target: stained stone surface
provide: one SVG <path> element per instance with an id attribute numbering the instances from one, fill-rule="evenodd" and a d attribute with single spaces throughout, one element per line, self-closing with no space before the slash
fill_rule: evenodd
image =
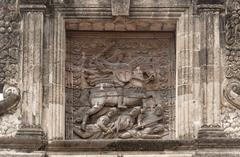
<path id="1" fill-rule="evenodd" d="M 239 156 L 240 136 L 239 112 L 240 106 L 240 63 L 240 0 L 87 0 L 1 0 L 0 5 L 0 90 L 5 96 L 0 102 L 0 156 L 100 156 L 132 157 L 137 156 L 156 157 L 191 156 L 196 157 Z"/>
<path id="2" fill-rule="evenodd" d="M 2 117 L 0 117 L 0 126 L 1 124 L 0 133 L 0 137 L 12 137 L 16 135 L 17 131 L 20 127 L 21 122 L 20 117 L 21 117 L 19 109 L 18 111 L 15 112 L 17 113 L 11 114 L 7 114 Z"/>
<path id="3" fill-rule="evenodd" d="M 0 79 L 1 89 L 3 96 L 3 100 L 0 101 L 0 137 L 10 136 L 14 136 L 19 128 L 21 123 L 21 114 L 19 109 L 17 110 L 18 106 L 18 102 L 20 98 L 20 95 L 18 87 L 18 69 L 20 49 L 20 22 L 19 24 L 20 19 L 18 15 L 15 11 L 14 1 L 1 1 L 0 4 L 0 68 Z"/>

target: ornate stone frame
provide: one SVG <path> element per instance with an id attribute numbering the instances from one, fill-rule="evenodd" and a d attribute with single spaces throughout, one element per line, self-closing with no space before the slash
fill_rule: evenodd
<path id="1" fill-rule="evenodd" d="M 216 86 L 221 84 L 217 72 L 221 66 L 221 62 L 210 57 L 213 55 L 220 58 L 219 49 L 219 44 L 220 40 L 219 33 L 219 20 L 221 5 L 217 4 L 205 5 L 202 1 L 197 4 L 193 4 L 189 1 L 182 0 L 174 5 L 169 0 L 163 0 L 164 7 L 159 6 L 144 8 L 135 6 L 130 9 L 130 14 L 129 19 L 145 19 L 158 20 L 165 23 L 176 23 L 174 30 L 176 34 L 176 90 L 176 121 L 175 125 L 176 131 L 176 139 L 183 138 L 194 138 L 202 124 L 212 124 L 219 123 L 220 99 L 221 89 Z M 112 19 L 111 8 L 108 6 L 104 9 L 96 7 L 89 8 L 84 6 L 78 7 L 65 7 L 63 1 L 59 0 L 54 0 L 52 4 L 48 4 L 42 0 L 32 0 L 27 3 L 21 5 L 23 19 L 22 26 L 24 31 L 22 36 L 23 42 L 22 47 L 24 48 L 21 65 L 23 71 L 28 66 L 32 67 L 30 71 L 33 75 L 28 77 L 21 75 L 22 82 L 28 82 L 32 77 L 36 78 L 35 82 L 21 84 L 22 100 L 23 121 L 30 127 L 37 128 L 42 128 L 47 134 L 49 140 L 63 140 L 65 136 L 65 131 L 64 127 L 65 123 L 65 99 L 64 101 L 65 89 L 64 77 L 65 69 L 65 30 L 71 26 L 65 27 L 65 22 L 84 19 Z M 219 91 L 212 95 L 208 98 L 207 94 L 214 90 Z M 210 42 L 202 43 L 208 40 L 214 36 L 214 43 Z M 72 23 L 72 28 L 80 28 Z M 207 76 L 200 76 L 201 72 Z M 31 59 L 25 59 L 26 55 Z M 36 70 L 39 66 L 43 68 Z M 30 100 L 35 100 L 31 104 Z M 206 28 L 211 25 L 214 27 Z M 37 53 L 38 57 L 34 57 Z"/>

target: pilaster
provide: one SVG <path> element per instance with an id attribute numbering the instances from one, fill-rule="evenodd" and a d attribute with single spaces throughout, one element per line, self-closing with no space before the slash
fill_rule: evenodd
<path id="1" fill-rule="evenodd" d="M 221 56 L 220 37 L 220 14 L 224 7 L 224 1 L 213 0 L 209 1 L 205 0 L 197 0 L 197 10 L 199 14 L 200 24 L 200 33 L 201 31 L 200 40 L 201 45 L 200 47 L 199 60 L 201 75 L 200 86 L 201 84 L 201 91 L 200 95 L 203 103 L 202 110 L 202 124 L 207 126 L 220 124 L 220 115 L 221 93 L 221 75 L 220 71 L 222 70 Z"/>
<path id="2" fill-rule="evenodd" d="M 22 90 L 22 108 L 21 108 L 23 120 L 23 124 L 17 135 L 24 135 L 28 136 L 30 135 L 37 136 L 41 136 L 41 133 L 36 133 L 37 131 L 41 132 L 42 118 L 42 101 L 43 97 L 42 96 L 43 92 L 42 83 L 42 66 L 43 62 L 42 58 L 43 54 L 43 33 L 44 17 L 44 13 L 46 9 L 46 5 L 40 1 L 29 1 L 28 5 L 23 2 L 20 7 L 21 9 L 22 23 L 21 21 L 22 35 L 22 52 L 20 62 L 22 76 L 21 74 L 21 80 L 22 80 L 20 85 Z"/>
<path id="3" fill-rule="evenodd" d="M 43 83 L 44 89 L 44 97 L 43 102 L 44 100 L 43 117 L 42 116 L 43 123 L 43 127 L 44 131 L 48 133 L 49 140 L 58 139 L 64 139 L 65 137 L 65 78 L 65 23 L 63 17 L 59 11 L 56 11 L 52 14 L 46 16 L 44 28 L 44 59 L 45 61 L 43 75 L 44 73 L 44 79 Z"/>

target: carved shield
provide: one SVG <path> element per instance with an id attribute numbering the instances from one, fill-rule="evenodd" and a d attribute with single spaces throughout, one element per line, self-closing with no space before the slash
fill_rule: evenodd
<path id="1" fill-rule="evenodd" d="M 122 82 L 129 82 L 132 78 L 132 73 L 130 69 L 129 70 L 127 69 L 120 69 L 115 71 L 115 75 L 118 80 Z"/>

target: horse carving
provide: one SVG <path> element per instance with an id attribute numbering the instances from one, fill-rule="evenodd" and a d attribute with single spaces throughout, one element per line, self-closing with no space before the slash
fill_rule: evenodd
<path id="1" fill-rule="evenodd" d="M 140 71 L 140 67 L 135 67 L 137 68 L 132 71 L 126 70 L 118 70 L 118 73 L 115 73 L 113 79 L 108 81 L 104 80 L 102 82 L 98 82 L 95 86 L 88 91 L 89 102 L 91 106 L 91 108 L 86 112 L 82 122 L 82 129 L 84 129 L 89 116 L 95 114 L 105 107 L 116 107 L 122 109 L 131 107 L 140 106 L 142 105 L 144 100 L 149 98 L 152 95 L 148 95 L 144 87 L 144 83 L 150 79 L 151 78 L 145 79 L 144 80 L 143 75 L 141 69 Z"/>

